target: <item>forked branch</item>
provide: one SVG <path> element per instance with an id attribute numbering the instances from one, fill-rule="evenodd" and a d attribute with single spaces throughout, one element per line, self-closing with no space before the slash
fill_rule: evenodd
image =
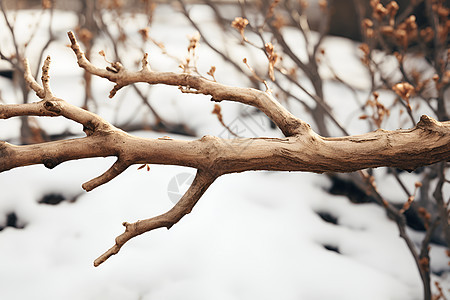
<path id="1" fill-rule="evenodd" d="M 155 217 L 131 223 L 124 222 L 122 226 L 125 226 L 125 232 L 118 236 L 115 240 L 115 245 L 108 250 L 94 261 L 94 266 L 98 266 L 109 258 L 109 257 L 118 253 L 120 249 L 128 240 L 146 232 L 159 228 L 165 227 L 169 229 L 175 224 L 184 216 L 190 213 L 197 202 L 207 189 L 213 182 L 217 178 L 203 171 L 199 170 L 196 175 L 194 181 L 186 192 L 173 208 L 165 213 Z"/>
<path id="2" fill-rule="evenodd" d="M 135 72 L 128 71 L 119 64 L 113 64 L 105 70 L 95 67 L 85 57 L 73 35 L 68 33 L 80 66 L 90 73 L 106 78 L 116 83 L 112 95 L 120 88 L 134 82 L 180 86 L 211 96 L 214 101 L 230 100 L 253 106 L 266 113 L 285 134 L 286 138 L 221 139 L 207 135 L 195 141 L 184 141 L 167 138 L 157 139 L 147 139 L 136 137 L 116 128 L 97 115 L 72 105 L 56 97 L 51 93 L 48 74 L 50 58 L 45 61 L 43 69 L 43 86 L 39 85 L 27 70 L 26 77 L 30 86 L 42 100 L 38 102 L 18 105 L 0 105 L 0 118 L 4 119 L 16 116 L 28 115 L 56 117 L 61 116 L 81 124 L 87 137 L 30 145 L 18 146 L 0 141 L 0 172 L 27 165 L 42 164 L 51 169 L 64 161 L 94 157 L 116 156 L 118 160 L 104 174 L 83 184 L 84 190 L 89 191 L 113 179 L 133 164 L 162 164 L 192 167 L 198 169 L 194 182 L 175 207 L 160 216 L 132 223 L 124 223 L 125 232 L 116 238 L 116 244 L 95 261 L 96 267 L 118 251 L 127 241 L 136 236 L 160 227 L 170 227 L 191 211 L 199 199 L 216 178 L 224 174 L 254 170 L 326 172 L 350 172 L 366 168 L 386 166 L 410 170 L 433 163 L 450 160 L 450 122 L 439 122 L 425 115 L 413 129 L 389 131 L 379 130 L 361 135 L 336 138 L 323 138 L 312 131 L 308 124 L 292 115 L 269 94 L 253 89 L 229 87 L 195 75 L 151 71 L 148 67 L 148 59 L 144 57 L 142 70 Z M 25 61 L 25 69 L 29 68 Z"/>
<path id="3" fill-rule="evenodd" d="M 134 72 L 126 70 L 120 63 L 112 63 L 110 67 L 102 69 L 95 66 L 87 60 L 76 39 L 73 32 L 67 32 L 71 42 L 71 46 L 77 57 L 78 65 L 90 73 L 110 80 L 116 84 L 109 94 L 111 98 L 123 87 L 133 83 L 142 82 L 150 84 L 161 84 L 184 87 L 188 92 L 191 91 L 200 94 L 211 95 L 211 100 L 219 102 L 225 100 L 238 102 L 258 108 L 268 116 L 282 131 L 287 137 L 303 131 L 308 130 L 309 126 L 304 122 L 294 116 L 275 99 L 268 93 L 259 90 L 248 88 L 229 87 L 196 75 L 183 73 L 163 72 L 152 72 L 148 66 L 147 54 L 143 59 L 143 66 L 141 70 Z"/>

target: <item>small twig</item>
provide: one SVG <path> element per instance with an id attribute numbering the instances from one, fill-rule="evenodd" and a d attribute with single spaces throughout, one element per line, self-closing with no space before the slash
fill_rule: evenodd
<path id="1" fill-rule="evenodd" d="M 18 60 L 19 60 L 21 56 L 20 53 L 18 43 L 16 39 L 16 36 L 14 32 L 14 26 L 10 23 L 8 18 L 6 14 L 6 8 L 3 2 L 3 0 L 0 0 L 0 9 L 1 11 L 7 26 L 12 38 L 15 51 L 15 55 L 17 59 Z M 16 65 L 19 66 L 19 64 Z"/>
<path id="2" fill-rule="evenodd" d="M 30 88 L 35 91 L 37 96 L 42 99 L 45 97 L 45 90 L 39 85 L 31 74 L 31 70 L 27 59 L 24 59 L 23 62 L 24 68 L 23 66 L 24 72 L 24 78 Z"/>
<path id="3" fill-rule="evenodd" d="M 233 132 L 229 126 L 227 126 L 223 120 L 223 116 L 221 112 L 221 108 L 219 104 L 215 104 L 213 109 L 212 114 L 214 114 L 218 117 L 217 118 L 223 127 L 232 135 L 237 138 L 242 138 L 234 132 Z"/>
<path id="4" fill-rule="evenodd" d="M 227 55 L 214 46 L 210 40 L 206 38 L 206 37 L 201 29 L 194 20 L 190 17 L 189 13 L 186 8 L 186 5 L 183 0 L 178 0 L 181 5 L 182 11 L 182 12 L 191 24 L 199 33 L 204 44 L 205 44 L 212 50 L 216 53 L 223 59 L 227 62 L 231 64 L 234 68 L 236 70 L 241 74 L 245 74 L 245 73 L 244 69 L 240 67 L 238 63 L 237 63 L 233 60 Z M 252 82 L 254 86 L 257 86 L 257 80 L 250 76 L 247 76 Z"/>
<path id="5" fill-rule="evenodd" d="M 50 9 L 50 18 L 48 26 L 48 33 L 49 37 L 46 43 L 42 48 L 39 54 L 38 59 L 37 61 L 40 62 L 42 61 L 44 54 L 44 53 L 55 39 L 52 28 L 53 26 L 54 7 L 52 4 L 52 6 Z M 35 79 L 38 75 L 39 69 L 39 63 L 36 67 L 36 71 L 35 71 L 34 75 Z"/>
<path id="6" fill-rule="evenodd" d="M 440 162 L 438 170 L 438 181 L 436 185 L 435 189 L 433 193 L 433 196 L 436 202 L 438 211 L 442 225 L 441 223 L 443 229 L 446 242 L 448 247 L 450 248 L 450 223 L 448 206 L 450 202 L 450 197 L 447 203 L 444 202 L 444 198 L 442 190 L 445 182 L 446 182 L 445 175 L 445 164 Z"/>

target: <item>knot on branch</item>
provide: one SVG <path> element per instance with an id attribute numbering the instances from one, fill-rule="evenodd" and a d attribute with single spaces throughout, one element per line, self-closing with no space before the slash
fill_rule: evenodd
<path id="1" fill-rule="evenodd" d="M 93 122 L 89 120 L 83 126 L 83 130 L 87 136 L 88 136 L 92 135 L 95 131 L 97 127 Z"/>
<path id="2" fill-rule="evenodd" d="M 62 106 L 60 101 L 56 100 L 48 100 L 43 103 L 44 108 L 48 110 L 49 111 L 59 114 L 60 114 L 62 110 Z"/>
<path id="3" fill-rule="evenodd" d="M 426 130 L 436 130 L 432 128 L 434 128 L 439 127 L 439 123 L 434 119 L 426 115 L 422 115 L 419 122 L 417 124 L 417 128 L 420 128 Z"/>
<path id="4" fill-rule="evenodd" d="M 310 135 L 315 136 L 316 134 L 313 135 L 313 132 L 310 125 L 307 123 L 299 119 L 290 119 L 292 120 L 288 120 L 288 126 L 285 127 L 288 128 L 283 131 L 286 137 L 290 136 L 295 135 Z"/>
<path id="5" fill-rule="evenodd" d="M 58 161 L 52 158 L 45 158 L 42 162 L 46 168 L 51 169 L 52 169 L 58 165 L 59 163 Z"/>
<path id="6" fill-rule="evenodd" d="M 422 115 L 420 121 L 417 123 L 416 128 L 418 128 L 426 132 L 440 136 L 444 136 L 448 135 L 448 125 L 445 125 L 449 122 L 445 122 L 443 123 L 438 121 L 426 115 Z"/>
<path id="7" fill-rule="evenodd" d="M 118 73 L 123 70 L 123 65 L 119 62 L 113 62 L 115 63 L 111 63 L 111 66 L 107 66 L 106 69 L 107 70 L 114 73 Z"/>

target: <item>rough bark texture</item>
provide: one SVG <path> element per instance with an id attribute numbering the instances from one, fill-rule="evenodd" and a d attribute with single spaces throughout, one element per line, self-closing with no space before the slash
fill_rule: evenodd
<path id="1" fill-rule="evenodd" d="M 4 142 L 0 143 L 0 171 L 5 171 L 17 167 L 35 164 L 43 164 L 47 167 L 52 168 L 65 161 L 92 157 L 117 156 L 119 160 L 116 164 L 128 165 L 149 163 L 186 166 L 204 170 L 218 175 L 251 170 L 302 171 L 321 173 L 326 172 L 350 172 L 366 168 L 386 166 L 409 170 L 413 170 L 418 167 L 450 159 L 450 122 L 439 123 L 425 115 L 414 129 L 390 131 L 380 130 L 362 135 L 337 138 L 323 138 L 312 132 L 280 138 L 221 139 L 210 135 L 194 141 L 173 140 L 168 138 L 160 139 L 149 139 L 132 136 L 106 123 L 99 123 L 98 117 L 89 120 L 91 114 L 60 100 L 56 100 L 59 108 L 66 110 L 62 115 L 69 115 L 73 113 L 87 114 L 83 120 L 88 137 L 30 145 L 17 146 Z M 14 110 L 16 106 L 2 105 L 0 111 Z M 43 108 L 46 102 L 39 102 Z"/>
<path id="2" fill-rule="evenodd" d="M 192 185 L 173 209 L 162 215 L 133 223 L 124 223 L 126 231 L 116 238 L 116 244 L 93 263 L 97 266 L 116 253 L 131 238 L 159 227 L 169 228 L 190 211 L 214 180 L 223 174 L 253 170 L 297 171 L 318 172 L 350 172 L 367 168 L 385 166 L 411 170 L 421 166 L 450 160 L 450 122 L 439 122 L 424 115 L 413 129 L 392 131 L 380 130 L 361 135 L 332 138 L 324 138 L 312 131 L 309 125 L 294 116 L 282 106 L 268 93 L 253 89 L 229 87 L 196 75 L 151 71 L 145 55 L 142 70 L 135 72 L 127 71 L 118 63 L 113 64 L 105 70 L 93 66 L 85 57 L 71 31 L 69 37 L 79 65 L 90 73 L 117 83 L 111 93 L 111 97 L 121 88 L 134 82 L 145 82 L 149 84 L 162 84 L 178 86 L 182 92 L 208 94 L 215 101 L 230 100 L 253 106 L 264 112 L 284 132 L 285 138 L 260 138 L 227 140 L 207 135 L 195 141 L 184 141 L 167 138 L 147 139 L 133 136 L 113 126 L 100 117 L 54 96 L 50 90 L 48 74 L 50 59 L 45 60 L 41 87 L 31 75 L 27 62 L 23 63 L 27 71 L 25 77 L 29 85 L 42 100 L 34 103 L 14 105 L 0 105 L 0 119 L 26 115 L 55 117 L 61 116 L 81 124 L 87 137 L 30 145 L 18 146 L 0 141 L 0 172 L 27 165 L 42 164 L 51 169 L 64 161 L 93 157 L 117 156 L 117 161 L 105 173 L 83 184 L 84 190 L 89 191 L 113 179 L 133 164 L 166 164 L 192 167 L 197 169 L 197 175 Z"/>

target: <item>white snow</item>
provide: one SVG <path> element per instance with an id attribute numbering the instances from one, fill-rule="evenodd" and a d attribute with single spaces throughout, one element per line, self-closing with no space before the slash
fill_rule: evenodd
<path id="1" fill-rule="evenodd" d="M 177 175 L 183 173 L 194 174 L 195 170 L 185 167 L 152 165 L 149 172 L 132 167 L 111 182 L 88 193 L 81 190 L 81 184 L 101 174 L 114 162 L 114 158 L 98 158 L 67 162 L 51 170 L 41 166 L 29 166 L 0 173 L 0 224 L 4 224 L 7 213 L 14 212 L 25 229 L 6 228 L 0 232 L 0 299 L 163 299 L 167 300 L 290 299 L 395 299 L 400 300 L 421 299 L 422 287 L 418 272 L 404 241 L 399 237 L 396 225 L 387 218 L 383 208 L 373 204 L 352 205 L 345 197 L 332 196 L 325 191 L 329 184 L 325 177 L 309 173 L 251 172 L 221 176 L 208 190 L 191 213 L 169 230 L 159 229 L 133 239 L 124 246 L 119 253 L 97 268 L 92 265 L 94 259 L 114 244 L 114 237 L 123 232 L 122 221 L 131 222 L 164 213 L 173 206 L 168 193 L 168 183 Z M 181 94 L 175 87 L 151 87 L 151 102 L 161 115 L 171 121 L 183 122 L 196 129 L 199 134 L 222 135 L 223 128 L 211 113 L 213 105 L 206 96 Z M 74 28 L 77 20 L 73 14 L 57 11 L 54 22 L 59 37 L 45 53 L 52 55 L 51 82 L 54 94 L 76 105 L 81 105 L 83 100 L 83 84 L 80 71 L 67 44 L 66 31 Z M 167 7 L 161 5 L 156 12 L 155 24 L 151 29 L 152 37 L 165 43 L 168 52 L 183 58 L 188 43 L 185 35 L 195 32 L 182 18 Z M 107 98 L 112 85 L 105 80 L 94 78 L 94 97 L 100 104 L 97 112 L 109 121 L 128 120 L 140 103 L 131 89 L 120 91 L 113 100 Z M 329 82 L 326 86 L 326 94 L 338 115 L 347 120 L 353 134 L 368 131 L 349 108 L 355 108 L 355 101 L 346 88 Z M 240 116 L 241 104 L 221 103 L 225 122 L 236 120 L 238 126 L 250 126 L 245 135 L 279 136 L 281 132 L 261 127 L 267 120 L 258 116 Z M 217 80 L 231 85 L 247 86 L 247 81 L 232 75 L 234 71 L 204 46 L 199 49 L 199 69 L 205 74 L 211 65 L 217 65 Z M 355 43 L 334 37 L 326 42 L 326 52 L 341 73 L 353 60 Z M 80 126 L 58 118 L 39 118 L 38 123 L 51 134 L 68 128 L 81 133 Z M 162 71 L 176 71 L 177 64 L 161 54 L 157 48 L 149 46 L 152 68 Z M 0 139 L 11 139 L 18 136 L 18 119 L 0 120 Z M 8 103 L 18 103 L 17 94 L 10 82 L 0 78 L 1 97 Z M 432 269 L 445 269 L 446 262 L 443 247 L 431 246 Z M 48 193 L 60 193 L 69 200 L 56 205 L 38 204 L 38 200 Z M 389 201 L 404 197 L 393 182 L 381 182 Z M 17 26 L 26 27 L 35 11 L 18 12 Z M 338 226 L 324 222 L 316 212 L 327 212 L 338 218 Z M 364 86 L 363 70 L 354 64 L 349 79 L 356 77 L 361 79 L 355 83 Z M 433 276 L 433 280 L 440 280 L 446 294 L 450 286 L 448 267 L 442 277 Z M 143 24 L 137 16 L 129 26 L 131 36 Z M 8 42 L 4 24 L 0 23 L 1 50 Z M 210 15 L 200 13 L 203 7 L 197 6 L 193 15 L 207 22 Z M 135 132 L 134 134 L 150 138 L 160 137 L 165 133 Z M 237 58 L 247 56 L 242 48 L 229 46 Z M 324 249 L 323 245 L 338 247 L 341 254 Z M 128 61 L 139 60 L 141 54 L 135 51 Z M 136 119 L 148 118 L 148 112 L 140 111 Z M 209 33 L 214 33 L 215 23 L 208 22 Z M 424 234 L 411 232 L 418 242 Z M 259 62 L 255 53 L 252 65 L 256 68 Z M 414 184 L 414 175 L 410 175 L 409 183 Z M 265 61 L 260 57 L 261 66 L 266 66 Z M 301 110 L 294 107 L 295 113 L 302 114 Z M 172 138 L 187 139 L 172 134 Z M 365 102 L 363 92 L 359 100 Z"/>

